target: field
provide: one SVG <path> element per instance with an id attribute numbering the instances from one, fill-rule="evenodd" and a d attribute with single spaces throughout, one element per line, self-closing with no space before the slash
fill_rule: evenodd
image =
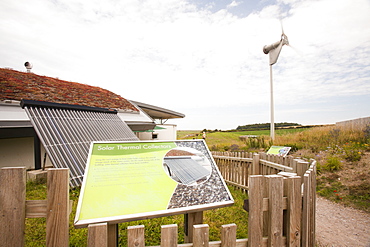
<path id="1" fill-rule="evenodd" d="M 232 151 L 247 150 L 251 147 L 239 138 L 241 136 L 246 136 L 250 135 L 257 136 L 254 140 L 261 142 L 262 141 L 266 144 L 265 149 L 273 144 L 269 142 L 269 130 L 259 130 L 257 131 L 247 131 L 225 132 L 221 132 L 217 131 L 213 132 L 206 132 L 206 141 L 208 146 L 211 151 Z M 195 131 L 178 131 L 177 139 L 202 139 L 202 131 Z M 275 131 L 276 136 L 280 136 L 302 132 L 308 129 L 300 128 L 296 129 L 279 129 Z M 260 151 L 265 151 L 262 146 Z M 254 148 L 252 151 L 256 151 Z"/>

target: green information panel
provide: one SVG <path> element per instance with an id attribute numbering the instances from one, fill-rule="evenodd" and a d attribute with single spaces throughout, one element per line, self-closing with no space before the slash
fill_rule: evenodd
<path id="1" fill-rule="evenodd" d="M 271 146 L 267 153 L 268 154 L 272 154 L 281 156 L 285 157 L 289 152 L 291 148 L 292 147 L 276 146 Z"/>
<path id="2" fill-rule="evenodd" d="M 232 205 L 233 199 L 218 170 L 210 153 L 203 140 L 191 140 L 193 141 L 139 142 L 94 142 L 91 146 L 76 214 L 75 227 L 85 227 L 90 223 L 109 222 L 116 223 L 198 211 Z"/>

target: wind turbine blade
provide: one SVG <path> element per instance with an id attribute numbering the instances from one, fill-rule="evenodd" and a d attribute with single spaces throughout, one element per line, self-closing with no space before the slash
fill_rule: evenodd
<path id="1" fill-rule="evenodd" d="M 290 43 L 288 46 L 294 50 L 298 55 L 302 57 L 303 56 L 303 52 L 294 46 L 293 47 Z"/>
<path id="2" fill-rule="evenodd" d="M 281 31 L 282 29 L 282 34 L 284 34 L 284 31 L 282 19 L 280 19 Z"/>

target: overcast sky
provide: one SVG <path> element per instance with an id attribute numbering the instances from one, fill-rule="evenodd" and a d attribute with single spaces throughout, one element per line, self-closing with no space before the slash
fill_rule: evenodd
<path id="1" fill-rule="evenodd" d="M 326 124 L 351 119 L 370 116 L 370 0 L 216 0 L 212 1 L 180 0 L 62 0 L 0 0 L 0 67 L 26 71 L 24 64 L 27 60 L 32 63 L 34 73 L 80 83 L 102 87 L 129 99 L 170 109 L 187 115 L 184 119 L 171 120 L 167 122 L 177 124 L 179 129 L 233 129 L 240 125 L 270 122 L 270 76 L 268 58 L 262 51 L 263 46 L 280 40 L 282 24 L 291 46 L 284 46 L 277 63 L 272 66 L 274 87 L 275 122 L 294 122 L 302 124 Z"/>

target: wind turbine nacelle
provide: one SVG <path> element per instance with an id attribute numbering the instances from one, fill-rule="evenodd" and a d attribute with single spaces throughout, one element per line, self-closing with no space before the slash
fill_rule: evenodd
<path id="1" fill-rule="evenodd" d="M 283 33 L 282 32 L 281 39 L 281 40 L 270 45 L 267 45 L 263 47 L 263 52 L 266 54 L 268 54 L 270 51 L 275 49 L 279 47 L 279 45 L 280 47 L 281 45 L 280 50 L 283 45 L 289 45 L 288 37 Z"/>
<path id="2" fill-rule="evenodd" d="M 269 45 L 265 45 L 263 48 L 263 52 L 266 54 L 267 54 L 272 50 L 276 49 L 280 44 L 282 41 L 280 41 L 282 40 L 278 41 L 274 43 Z"/>

